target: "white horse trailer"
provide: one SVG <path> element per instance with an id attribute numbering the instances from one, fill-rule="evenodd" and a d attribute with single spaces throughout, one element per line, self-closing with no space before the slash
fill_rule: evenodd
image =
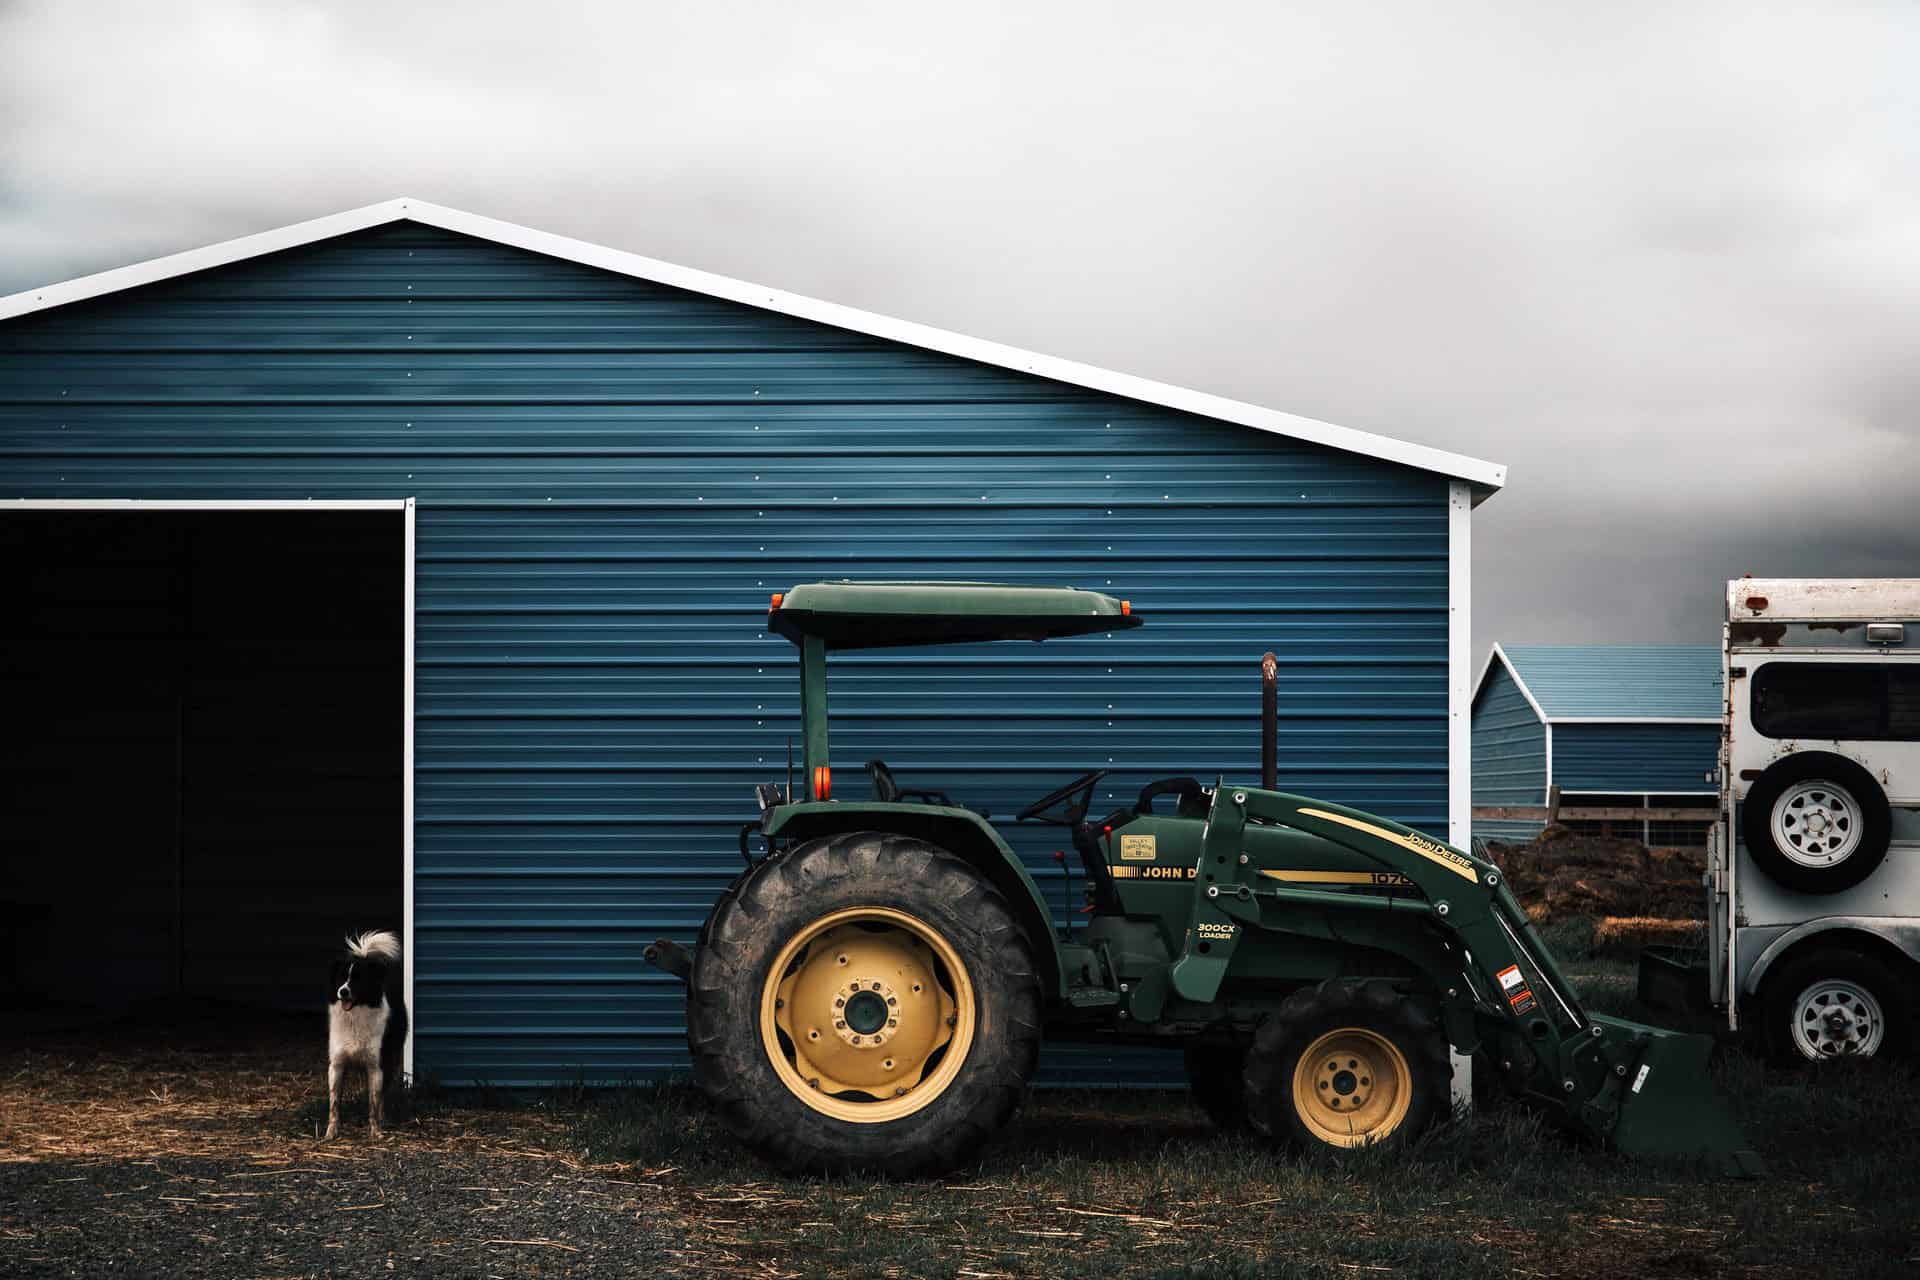
<path id="1" fill-rule="evenodd" d="M 1913 1043 L 1920 988 L 1920 579 L 1745 579 L 1728 583 L 1724 646 L 1726 706 L 1720 764 L 1720 818 L 1712 834 L 1709 857 L 1708 993 L 1731 1027 L 1756 1029 L 1770 1052 L 1787 1061 L 1888 1054 Z"/>

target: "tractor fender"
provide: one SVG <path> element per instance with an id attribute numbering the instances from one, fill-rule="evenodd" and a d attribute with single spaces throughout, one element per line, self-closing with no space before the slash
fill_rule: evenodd
<path id="1" fill-rule="evenodd" d="M 1063 971 L 1055 929 L 1044 896 L 1024 864 L 990 824 L 976 812 L 962 808 L 912 803 L 823 801 L 780 806 L 769 813 L 763 831 L 770 839 L 799 840 L 859 831 L 882 831 L 911 836 L 937 845 L 978 869 L 1007 901 L 1026 932 L 1047 989 L 1064 997 Z"/>

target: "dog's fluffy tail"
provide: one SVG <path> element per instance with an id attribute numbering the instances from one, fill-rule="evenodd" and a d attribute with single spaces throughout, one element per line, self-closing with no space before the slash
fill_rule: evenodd
<path id="1" fill-rule="evenodd" d="M 347 949 L 355 957 L 368 958 L 376 957 L 396 963 L 401 960 L 401 947 L 398 937 L 391 931 L 380 930 L 367 932 L 345 938 Z"/>

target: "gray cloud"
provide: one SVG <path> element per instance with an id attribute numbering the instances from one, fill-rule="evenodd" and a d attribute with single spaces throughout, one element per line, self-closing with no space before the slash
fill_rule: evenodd
<path id="1" fill-rule="evenodd" d="M 1513 481 L 1476 518 L 1476 639 L 1711 639 L 1721 577 L 1754 573 L 1920 574 L 1915 425 L 1920 393 L 1920 12 L 1904 5 L 1345 6 L 984 5 L 929 13 L 882 5 L 539 6 L 501 5 L 251 4 L 214 0 L 191 6 L 16 4 L 0 11 L 0 291 L 37 284 L 405 193 L 616 246 L 1510 463 Z"/>

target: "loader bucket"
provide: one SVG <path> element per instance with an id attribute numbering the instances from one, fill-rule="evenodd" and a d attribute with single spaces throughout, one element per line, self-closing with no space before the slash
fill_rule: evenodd
<path id="1" fill-rule="evenodd" d="M 1710 1036 L 1667 1031 L 1616 1018 L 1596 1016 L 1592 1020 L 1602 1026 L 1609 1045 L 1624 1043 L 1639 1048 L 1637 1058 L 1630 1058 L 1625 1075 L 1618 1078 L 1611 1126 L 1604 1136 L 1626 1155 L 1703 1159 L 1731 1177 L 1758 1178 L 1765 1171 L 1726 1099 L 1716 1092 L 1708 1068 L 1715 1043 Z M 1599 1098 L 1587 1105 L 1606 1107 Z"/>

